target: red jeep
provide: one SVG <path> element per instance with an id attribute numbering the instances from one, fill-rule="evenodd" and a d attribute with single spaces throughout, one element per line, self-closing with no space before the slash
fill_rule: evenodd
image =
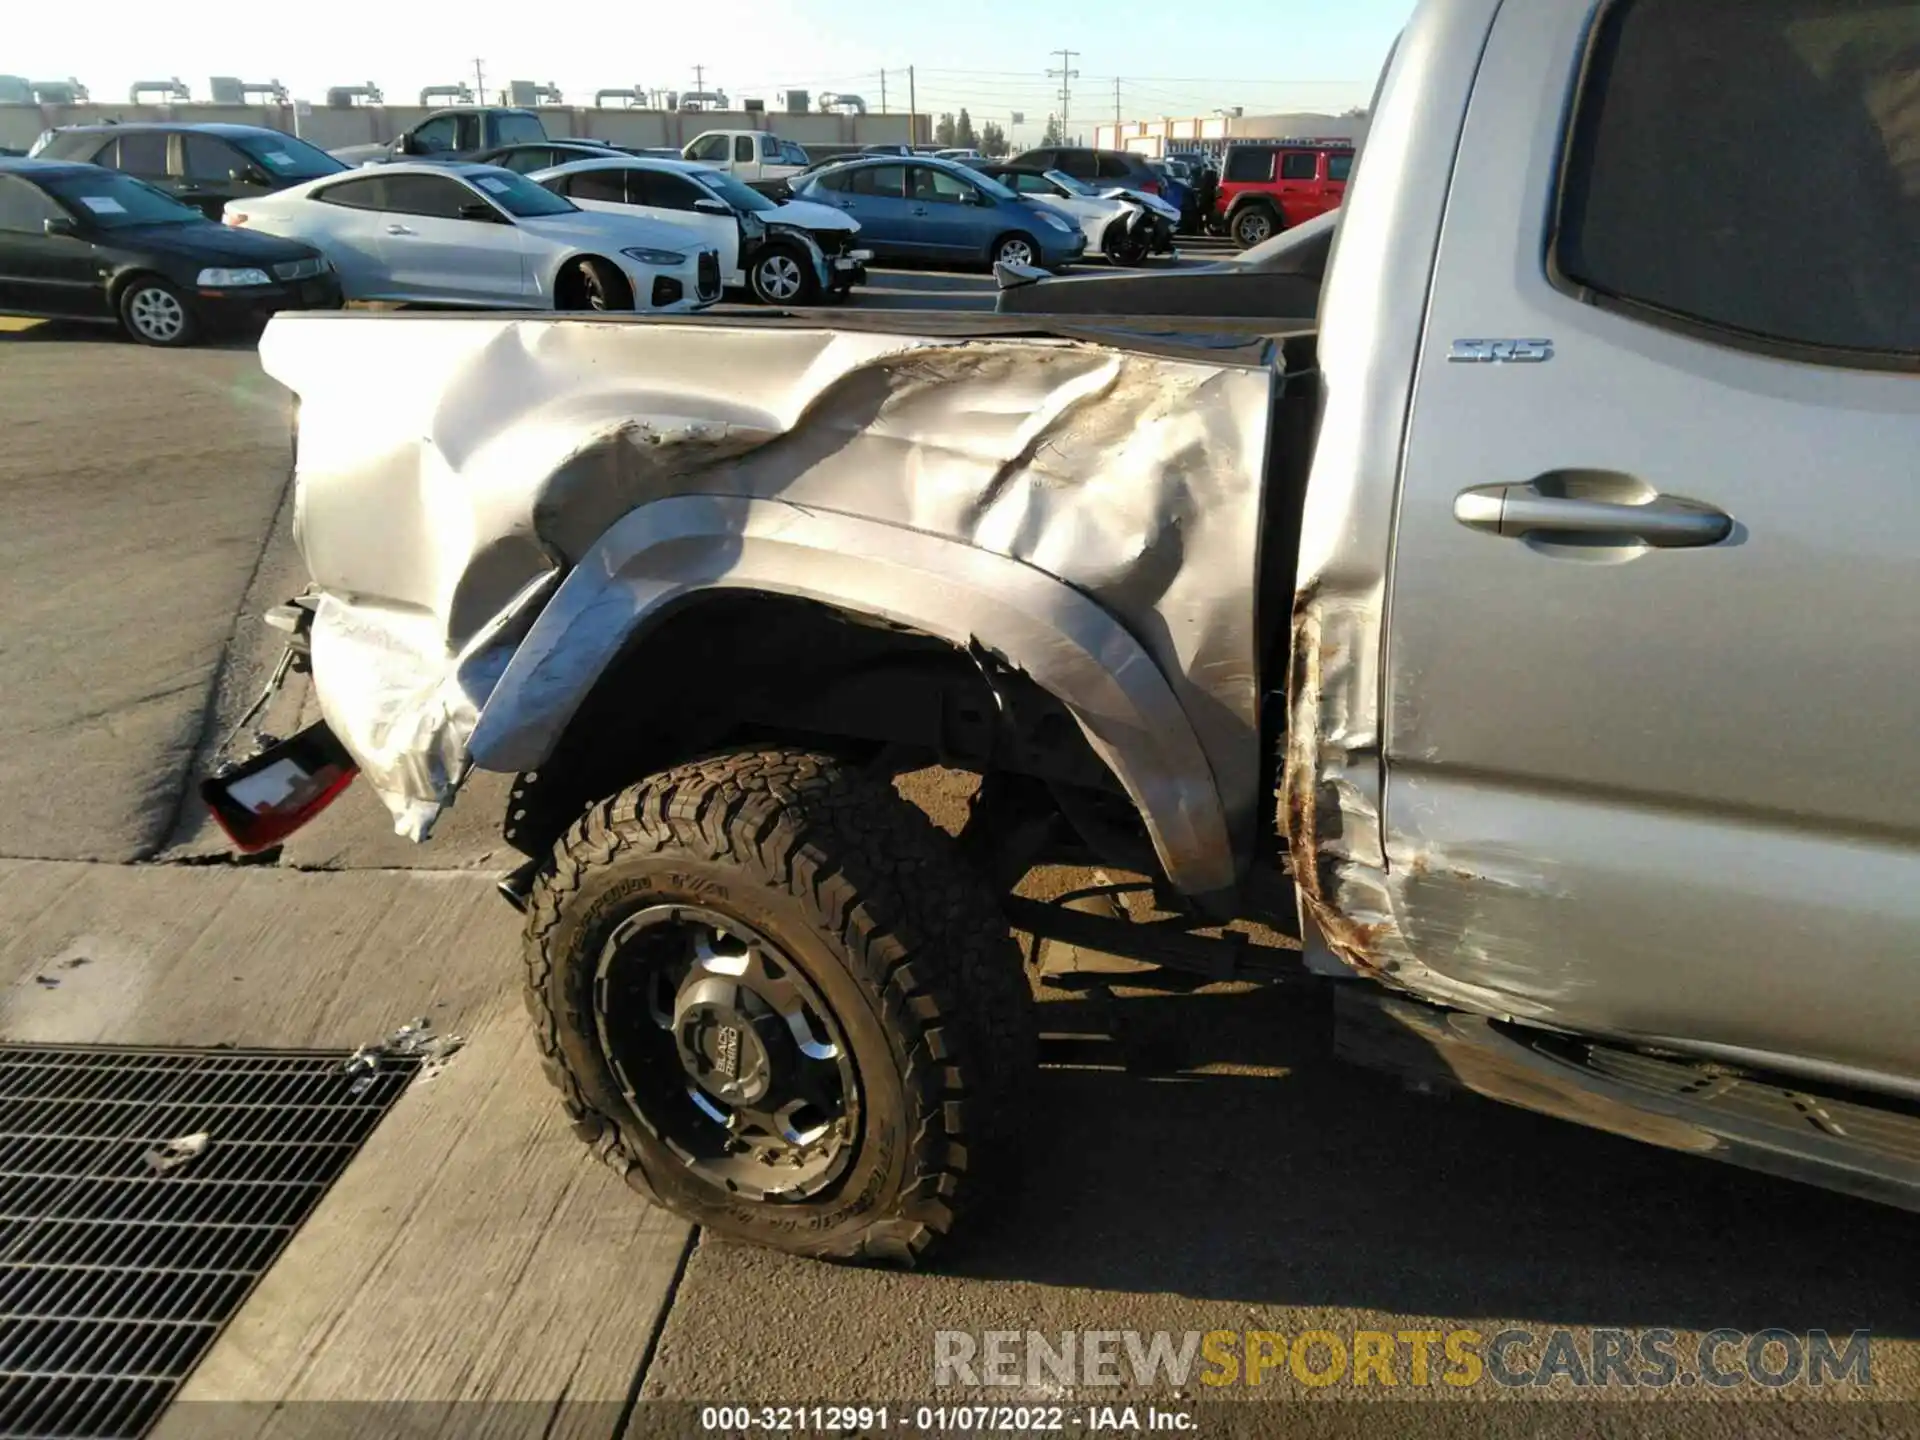
<path id="1" fill-rule="evenodd" d="M 1212 224 L 1245 248 L 1341 205 L 1355 156 L 1351 140 L 1287 140 L 1234 142 L 1225 149 Z"/>

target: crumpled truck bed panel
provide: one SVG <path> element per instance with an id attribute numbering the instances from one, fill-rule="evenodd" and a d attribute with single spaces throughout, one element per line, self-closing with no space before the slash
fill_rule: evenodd
<path id="1" fill-rule="evenodd" d="M 407 835 L 423 839 L 472 762 L 467 740 L 515 648 L 561 581 L 623 516 L 670 496 L 734 496 L 840 513 L 960 542 L 1034 567 L 1093 599 L 1127 628 L 1161 669 L 1197 735 L 1236 844 L 1250 841 L 1259 801 L 1255 580 L 1272 374 L 1263 367 L 1059 340 L 716 325 L 623 324 L 574 319 L 280 316 L 260 345 L 265 368 L 300 397 L 295 530 L 310 572 L 326 597 L 315 622 L 315 673 L 323 710 Z"/>

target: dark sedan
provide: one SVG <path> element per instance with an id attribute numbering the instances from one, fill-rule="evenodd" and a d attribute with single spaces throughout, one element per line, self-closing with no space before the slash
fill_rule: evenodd
<path id="1" fill-rule="evenodd" d="M 141 122 L 60 127 L 51 133 L 34 158 L 92 164 L 123 171 L 203 211 L 211 219 L 219 219 L 226 202 L 253 198 L 348 168 L 318 148 L 280 131 L 252 125 L 216 123 Z"/>
<path id="2" fill-rule="evenodd" d="M 339 281 L 321 252 L 299 242 L 210 222 L 200 212 L 125 174 L 93 165 L 0 158 L 0 313 L 115 324 L 143 344 L 183 346 L 209 332 L 255 327 L 279 310 L 337 308 L 343 303 Z"/>

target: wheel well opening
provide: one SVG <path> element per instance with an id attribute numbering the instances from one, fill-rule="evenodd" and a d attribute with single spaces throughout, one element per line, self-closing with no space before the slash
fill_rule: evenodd
<path id="1" fill-rule="evenodd" d="M 109 301 L 117 309 L 121 300 L 131 286 L 142 280 L 153 280 L 171 284 L 155 271 L 144 269 L 130 269 L 113 278 L 109 288 Z"/>
<path id="2" fill-rule="evenodd" d="M 509 800 L 503 835 L 518 851 L 539 859 L 585 807 L 660 769 L 728 749 L 797 745 L 837 754 L 890 778 L 939 767 L 979 778 L 965 839 L 985 853 L 1027 847 L 1084 859 L 1083 851 L 1158 874 L 1158 862 L 1133 804 L 1064 705 L 1034 682 L 977 646 L 967 651 L 923 633 L 797 598 L 736 591 L 698 597 L 668 614 L 608 668 L 539 770 L 518 778 Z"/>
<path id="3" fill-rule="evenodd" d="M 634 297 L 631 285 L 620 267 L 600 256 L 582 255 L 571 258 L 563 264 L 555 280 L 554 298 L 557 309 L 584 308 L 588 299 L 587 274 L 589 266 L 598 266 L 612 293 L 609 297 L 611 308 L 627 311 L 634 308 Z"/>

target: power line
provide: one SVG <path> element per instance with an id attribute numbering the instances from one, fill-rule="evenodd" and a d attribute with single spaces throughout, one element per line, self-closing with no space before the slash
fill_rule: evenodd
<path id="1" fill-rule="evenodd" d="M 1123 73 L 1118 77 L 1129 83 L 1182 83 L 1251 86 L 1328 85 L 1371 84 L 1371 80 L 1323 78 L 1293 79 L 1271 77 L 1195 76 L 1179 77 Z M 955 75 L 1017 79 L 1024 77 L 1028 72 L 999 70 L 968 70 L 934 67 L 927 67 L 930 75 Z M 1113 75 L 1096 74 L 1086 78 L 1104 82 L 1113 79 Z"/>

